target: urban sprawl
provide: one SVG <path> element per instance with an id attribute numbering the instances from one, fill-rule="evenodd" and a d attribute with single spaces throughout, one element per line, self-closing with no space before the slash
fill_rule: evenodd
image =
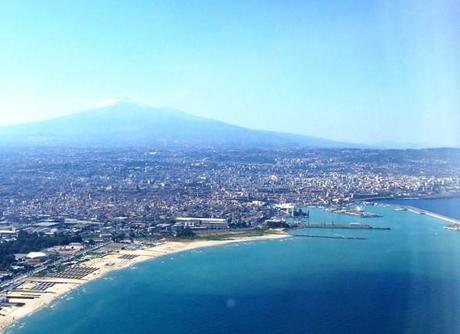
<path id="1" fill-rule="evenodd" d="M 115 249 L 135 248 L 170 238 L 187 237 L 219 231 L 236 232 L 267 229 L 267 222 L 282 221 L 288 215 L 303 214 L 295 209 L 311 205 L 332 207 L 360 215 L 361 211 L 353 209 L 357 202 L 391 198 L 455 196 L 460 193 L 460 151 L 452 149 L 410 150 L 332 149 L 313 150 L 297 149 L 222 150 L 204 149 L 196 151 L 120 149 L 115 150 L 89 149 L 6 149 L 0 151 L 0 275 L 3 290 L 10 292 L 25 284 L 31 284 L 30 278 L 43 276 L 79 279 L 91 274 L 93 268 L 78 266 L 79 261 L 111 252 Z M 2 307 L 21 304 L 21 300 L 9 298 L 7 292 L 2 301 Z M 46 290 L 56 282 L 42 279 L 35 288 Z"/>

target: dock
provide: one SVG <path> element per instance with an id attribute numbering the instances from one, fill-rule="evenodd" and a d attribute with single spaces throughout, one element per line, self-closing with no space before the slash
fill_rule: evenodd
<path id="1" fill-rule="evenodd" d="M 418 208 L 411 206 L 401 206 L 399 207 L 405 208 L 409 211 L 418 214 L 426 215 L 432 217 L 442 220 L 443 220 L 451 224 L 460 224 L 460 220 L 455 218 L 450 217 L 437 213 L 427 210 Z"/>
<path id="2" fill-rule="evenodd" d="M 368 239 L 364 237 L 348 236 L 350 237 L 344 236 L 328 236 L 318 235 L 300 234 L 294 234 L 291 236 L 297 237 L 310 238 L 314 238 L 333 239 L 354 240 L 366 240 Z"/>
<path id="3" fill-rule="evenodd" d="M 391 230 L 391 228 L 389 227 L 377 227 L 367 224 L 354 223 L 346 224 L 323 224 L 325 223 L 317 224 L 313 224 L 309 223 L 311 224 L 306 224 L 301 226 L 300 228 L 305 229 L 343 229 L 364 230 Z"/>

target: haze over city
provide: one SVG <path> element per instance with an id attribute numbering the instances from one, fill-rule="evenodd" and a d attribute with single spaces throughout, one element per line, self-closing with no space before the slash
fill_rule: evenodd
<path id="1" fill-rule="evenodd" d="M 108 1 L 63 3 L 58 1 L 37 1 L 3 2 L 0 6 L 0 37 L 3 43 L 0 58 L 0 126 L 52 118 L 109 103 L 115 99 L 126 98 L 156 107 L 173 107 L 192 114 L 251 128 L 295 133 L 348 142 L 372 144 L 384 142 L 413 143 L 425 146 L 459 146 L 460 103 L 459 99 L 460 45 L 456 20 L 460 14 L 458 2 L 451 0 L 433 1 L 234 1 L 227 2 L 200 1 L 200 5 L 183 1 L 141 1 L 118 3 Z"/>

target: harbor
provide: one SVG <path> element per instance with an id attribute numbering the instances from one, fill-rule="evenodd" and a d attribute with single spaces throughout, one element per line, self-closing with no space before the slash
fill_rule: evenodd
<path id="1" fill-rule="evenodd" d="M 7 334 L 33 334 L 38 327 L 42 333 L 149 333 L 152 328 L 161 333 L 189 333 L 191 326 L 199 333 L 216 333 L 215 327 L 209 328 L 210 319 L 221 319 L 226 330 L 237 333 L 243 327 L 248 329 L 247 333 L 260 333 L 266 325 L 254 320 L 258 315 L 272 310 L 273 305 L 283 305 L 284 311 L 297 318 L 266 319 L 274 330 L 269 333 L 296 333 L 292 323 L 304 322 L 306 326 L 314 326 L 315 320 L 324 315 L 324 309 L 330 310 L 326 316 L 334 322 L 326 329 L 333 334 L 337 324 L 344 324 L 355 332 L 371 332 L 383 327 L 389 334 L 394 327 L 380 321 L 382 317 L 405 316 L 394 312 L 394 308 L 377 308 L 374 313 L 365 314 L 355 305 L 371 305 L 384 294 L 399 302 L 394 307 L 409 307 L 409 311 L 429 330 L 423 333 L 437 332 L 438 327 L 422 315 L 434 310 L 449 319 L 456 319 L 457 308 L 439 307 L 443 302 L 455 303 L 456 294 L 451 292 L 460 274 L 455 265 L 456 258 L 450 255 L 459 253 L 458 234 L 445 231 L 443 222 L 436 218 L 407 211 L 398 211 L 389 206 L 370 206 L 365 209 L 385 217 L 381 219 L 363 220 L 326 211 L 322 208 L 310 208 L 310 226 L 325 225 L 323 229 L 289 229 L 291 236 L 269 241 L 231 244 L 219 241 L 185 241 L 178 244 L 169 242 L 150 248 L 135 250 L 123 249 L 74 265 L 73 270 L 65 273 L 67 278 L 33 277 L 10 293 L 12 302 L 25 303 L 22 307 L 6 305 L 4 309 L 29 310 L 39 303 L 50 300 L 41 311 L 20 320 L 7 330 Z M 425 299 L 427 284 L 438 284 L 441 278 L 442 297 L 433 299 Z M 349 228 L 352 222 L 368 223 L 374 227 L 391 227 L 388 233 Z M 406 293 L 408 286 L 414 286 L 420 294 L 416 304 Z M 101 268 L 81 279 L 70 278 L 83 273 L 82 269 Z M 151 315 L 145 322 L 139 322 L 137 316 L 140 312 Z M 300 298 L 289 298 L 288 302 L 280 290 L 291 292 Z M 197 249 L 202 242 L 209 246 L 228 244 L 222 247 Z M 311 329 L 319 333 L 325 328 L 323 323 Z M 141 264 L 141 260 L 159 257 L 161 253 L 165 256 L 155 261 L 147 261 Z M 74 331 L 67 331 L 69 322 L 78 324 Z M 97 282 L 85 285 L 89 281 L 103 277 L 105 273 L 112 273 Z M 337 226 L 346 225 L 345 229 L 329 229 L 332 222 Z M 184 318 L 184 310 L 196 310 L 188 317 Z M 369 315 L 377 325 L 366 323 Z M 83 320 L 86 314 L 91 314 L 94 318 Z M 427 259 L 426 252 L 433 252 L 433 256 Z M 38 298 L 24 299 L 23 294 Z M 113 271 L 129 266 L 133 269 Z M 193 250 L 178 254 L 178 250 Z M 64 288 L 68 293 L 62 297 Z M 421 261 L 410 261 L 415 257 Z M 323 307 L 318 309 L 318 301 Z"/>

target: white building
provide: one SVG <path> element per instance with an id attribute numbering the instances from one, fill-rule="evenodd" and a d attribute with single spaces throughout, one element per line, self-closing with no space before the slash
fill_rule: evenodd
<path id="1" fill-rule="evenodd" d="M 48 255 L 42 252 L 31 252 L 26 255 L 27 260 L 28 259 L 45 259 L 47 256 Z"/>
<path id="2" fill-rule="evenodd" d="M 216 218 L 206 218 L 184 217 L 177 217 L 175 222 L 180 224 L 184 227 L 188 227 L 192 229 L 228 229 L 229 227 L 226 219 Z"/>
<path id="3" fill-rule="evenodd" d="M 18 232 L 14 227 L 3 227 L 1 228 L 0 229 L 0 237 L 13 237 L 17 236 Z"/>

